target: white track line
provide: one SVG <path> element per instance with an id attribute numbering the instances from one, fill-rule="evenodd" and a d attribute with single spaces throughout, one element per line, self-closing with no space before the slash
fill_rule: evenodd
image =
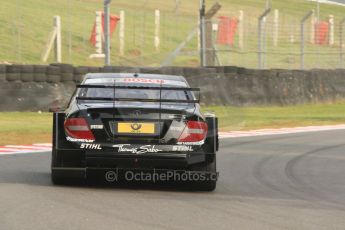
<path id="1" fill-rule="evenodd" d="M 52 147 L 52 144 L 50 143 L 40 143 L 36 144 L 33 144 L 33 146 L 37 146 L 48 147 Z"/>
<path id="2" fill-rule="evenodd" d="M 290 134 L 308 132 L 326 131 L 337 130 L 345 130 L 345 124 L 343 125 L 338 125 L 318 126 L 299 127 L 291 128 L 270 129 L 266 129 L 247 131 L 241 131 L 221 132 L 219 134 L 221 139 L 222 138 L 232 138 L 243 137 L 260 136 L 273 135 Z"/>
<path id="3" fill-rule="evenodd" d="M 8 148 L 17 149 L 32 150 L 44 150 L 50 147 L 38 146 L 25 146 L 11 145 L 7 145 L 3 147 Z"/>

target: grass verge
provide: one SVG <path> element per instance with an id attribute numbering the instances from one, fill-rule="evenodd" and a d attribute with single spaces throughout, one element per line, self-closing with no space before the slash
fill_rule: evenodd
<path id="1" fill-rule="evenodd" d="M 242 108 L 228 107 L 208 107 L 207 110 L 215 112 L 219 118 L 219 122 L 220 130 L 224 131 L 235 130 L 248 130 L 268 128 L 296 127 L 301 126 L 326 125 L 340 124 L 345 123 L 345 101 L 333 104 L 311 104 L 294 106 L 278 107 L 273 106 L 257 107 L 246 107 Z"/>
<path id="2" fill-rule="evenodd" d="M 52 113 L 45 113 L 23 112 L 2 112 L 0 115 L 0 145 L 11 144 L 21 144 L 44 143 L 51 143 Z"/>
<path id="3" fill-rule="evenodd" d="M 204 111 L 214 111 L 220 119 L 220 131 L 243 130 L 247 130 L 267 128 L 295 127 L 300 126 L 323 125 L 341 124 L 345 122 L 345 101 L 333 104 L 312 104 L 295 106 L 277 107 L 272 106 L 260 107 L 225 107 L 217 106 L 204 108 Z M 52 117 L 52 113 L 12 112 L 0 113 L 0 145 L 13 144 L 49 143 L 51 139 Z"/>

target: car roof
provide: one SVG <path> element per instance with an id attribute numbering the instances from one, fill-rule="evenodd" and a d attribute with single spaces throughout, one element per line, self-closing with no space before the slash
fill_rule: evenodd
<path id="1" fill-rule="evenodd" d="M 130 78 L 135 77 L 147 79 L 153 79 L 166 80 L 170 80 L 179 81 L 187 83 L 186 79 L 182 76 L 174 75 L 154 74 L 131 73 L 90 73 L 85 75 L 85 80 L 89 79 L 102 78 L 126 78 L 126 77 Z"/>

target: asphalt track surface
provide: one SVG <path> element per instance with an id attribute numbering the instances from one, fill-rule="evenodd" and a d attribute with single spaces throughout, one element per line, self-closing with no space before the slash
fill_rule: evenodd
<path id="1" fill-rule="evenodd" d="M 218 154 L 218 168 L 220 175 L 217 189 L 213 192 L 198 192 L 151 185 L 111 186 L 94 184 L 70 186 L 53 186 L 50 181 L 49 167 L 50 163 L 50 153 L 37 153 L 18 155 L 0 156 L 0 230 L 25 229 L 65 229 L 93 229 L 230 229 L 345 229 L 345 130 L 328 131 L 292 134 L 224 139 L 221 142 L 221 150 Z"/>

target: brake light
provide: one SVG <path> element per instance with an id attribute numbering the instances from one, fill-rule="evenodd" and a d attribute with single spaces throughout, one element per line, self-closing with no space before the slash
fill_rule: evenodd
<path id="1" fill-rule="evenodd" d="M 64 125 L 65 130 L 68 136 L 78 139 L 95 140 L 95 138 L 89 127 L 88 123 L 87 123 L 86 119 L 82 118 L 70 118 L 65 120 Z"/>
<path id="2" fill-rule="evenodd" d="M 195 121 L 188 121 L 186 127 L 178 140 L 178 142 L 199 142 L 205 140 L 207 134 L 208 128 L 207 123 L 203 122 Z"/>

